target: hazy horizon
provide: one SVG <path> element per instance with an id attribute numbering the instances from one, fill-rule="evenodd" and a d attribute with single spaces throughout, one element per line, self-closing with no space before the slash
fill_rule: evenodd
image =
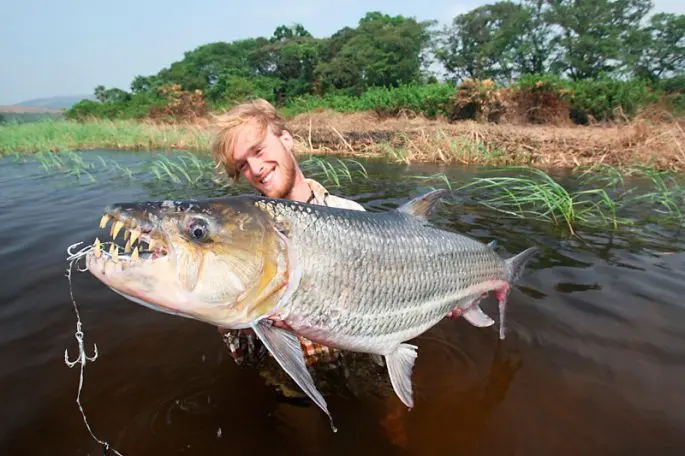
<path id="1" fill-rule="evenodd" d="M 315 37 L 329 36 L 345 26 L 355 27 L 360 19 L 369 11 L 379 11 L 386 14 L 414 17 L 419 20 L 437 20 L 442 25 L 449 23 L 457 15 L 489 2 L 482 0 L 468 0 L 460 3 L 443 0 L 423 3 L 400 0 L 394 2 L 387 0 L 334 0 L 326 3 L 309 0 L 294 1 L 289 3 L 261 0 L 230 6 L 216 0 L 197 2 L 191 7 L 176 7 L 160 0 L 141 2 L 123 0 L 115 4 L 90 4 L 87 8 L 73 0 L 55 3 L 44 0 L 25 0 L 9 4 L 0 19 L 0 59 L 10 71 L 0 72 L 0 105 L 10 105 L 33 99 L 92 94 L 96 85 L 130 90 L 130 83 L 136 75 L 151 75 L 183 57 L 183 53 L 206 43 L 272 35 L 278 25 L 300 23 Z M 680 0 L 655 0 L 652 12 L 685 13 L 685 3 Z"/>

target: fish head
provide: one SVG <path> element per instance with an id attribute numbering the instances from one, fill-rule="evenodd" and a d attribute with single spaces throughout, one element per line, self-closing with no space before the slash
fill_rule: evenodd
<path id="1" fill-rule="evenodd" d="M 112 241 L 102 243 L 97 239 L 86 257 L 86 264 L 90 272 L 110 288 L 132 301 L 159 311 L 191 318 L 229 328 L 244 328 L 275 311 L 280 297 L 287 287 L 290 272 L 287 251 L 287 239 L 278 229 L 269 213 L 249 198 L 232 197 L 220 199 L 124 203 L 112 204 L 105 209 L 100 225 L 102 229 L 111 221 L 112 225 L 109 231 Z"/>

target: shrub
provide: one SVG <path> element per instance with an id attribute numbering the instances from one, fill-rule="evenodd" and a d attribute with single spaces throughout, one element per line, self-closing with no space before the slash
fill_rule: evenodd
<path id="1" fill-rule="evenodd" d="M 471 119 L 479 122 L 498 121 L 504 110 L 500 92 L 493 81 L 489 79 L 483 80 L 467 79 L 457 86 L 456 91 L 452 99 L 452 107 L 450 115 L 450 120 L 456 120 Z"/>
<path id="2" fill-rule="evenodd" d="M 521 122 L 539 124 L 557 124 L 569 122 L 570 106 L 569 100 L 572 95 L 571 91 L 563 80 L 553 75 L 525 75 L 508 89 L 503 89 L 503 97 L 505 101 L 507 120 L 511 122 Z"/>
<path id="3" fill-rule="evenodd" d="M 405 85 L 394 88 L 373 88 L 364 92 L 359 96 L 344 95 L 338 92 L 332 92 L 322 96 L 305 95 L 292 99 L 282 108 L 286 115 L 293 115 L 318 109 L 329 109 L 340 112 L 372 111 L 381 116 L 394 116 L 407 112 L 432 118 L 449 115 L 451 110 L 451 99 L 455 91 L 454 87 L 449 84 L 442 84 L 437 83 L 424 85 Z"/>
<path id="4" fill-rule="evenodd" d="M 580 80 L 569 83 L 572 90 L 571 105 L 575 111 L 586 114 L 590 120 L 601 121 L 626 120 L 635 116 L 639 110 L 651 104 L 656 104 L 663 95 L 663 91 L 651 88 L 651 82 L 640 79 L 634 79 L 625 81 L 613 79 L 605 75 L 597 79 Z"/>
<path id="5" fill-rule="evenodd" d="M 165 103 L 151 106 L 149 110 L 149 117 L 153 119 L 172 123 L 176 121 L 192 121 L 209 115 L 202 91 L 198 89 L 191 92 L 182 90 L 180 85 L 176 84 L 172 84 L 158 88 L 158 93 L 165 98 Z"/>

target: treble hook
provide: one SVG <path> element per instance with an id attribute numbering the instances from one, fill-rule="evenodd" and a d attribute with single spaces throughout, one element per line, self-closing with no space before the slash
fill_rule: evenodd
<path id="1" fill-rule="evenodd" d="M 94 344 L 94 353 L 92 356 L 88 356 L 85 349 L 84 344 L 83 333 L 81 330 L 81 325 L 79 321 L 77 324 L 77 330 L 75 333 L 75 337 L 78 343 L 79 350 L 79 354 L 77 358 L 73 361 L 69 360 L 68 349 L 65 349 L 65 364 L 70 368 L 74 367 L 76 364 L 80 364 L 84 365 L 88 361 L 93 362 L 97 359 L 98 355 L 97 344 Z"/>

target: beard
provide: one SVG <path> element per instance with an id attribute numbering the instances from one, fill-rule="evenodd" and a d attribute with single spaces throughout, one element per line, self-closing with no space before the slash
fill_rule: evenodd
<path id="1" fill-rule="evenodd" d="M 278 164 L 282 175 L 283 181 L 281 185 L 273 190 L 270 195 L 265 195 L 271 198 L 289 199 L 287 198 L 291 193 L 295 183 L 296 173 L 296 168 L 293 157 L 288 154 L 288 159 L 283 162 Z"/>

